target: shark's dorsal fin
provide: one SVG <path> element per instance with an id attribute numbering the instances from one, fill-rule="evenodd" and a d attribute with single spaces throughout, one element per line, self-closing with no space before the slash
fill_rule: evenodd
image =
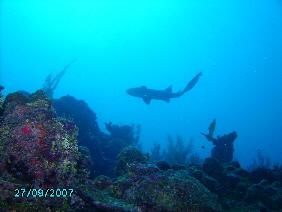
<path id="1" fill-rule="evenodd" d="M 143 100 L 146 104 L 150 104 L 151 100 L 151 98 L 149 97 L 144 97 L 142 98 Z"/>
<path id="2" fill-rule="evenodd" d="M 171 93 L 172 93 L 172 86 L 171 85 L 165 89 L 166 92 Z"/>

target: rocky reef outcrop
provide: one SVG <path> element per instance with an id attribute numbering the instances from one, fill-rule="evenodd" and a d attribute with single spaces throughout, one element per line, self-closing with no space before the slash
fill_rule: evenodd
<path id="1" fill-rule="evenodd" d="M 16 198 L 15 189 L 39 188 L 43 189 L 54 188 L 75 188 L 85 176 L 78 175 L 84 171 L 79 169 L 78 162 L 82 157 L 77 144 L 77 128 L 74 123 L 64 119 L 57 118 L 53 109 L 51 102 L 41 90 L 35 93 L 27 96 L 20 93 L 14 93 L 7 96 L 3 105 L 3 113 L 1 118 L 0 137 L 0 159 L 1 174 L 0 174 L 2 185 L 1 190 L 4 190 L 6 195 L 1 195 L 1 208 L 5 206 L 9 207 L 9 202 L 15 202 L 24 201 L 23 198 Z M 49 199 L 45 203 L 51 207 L 58 204 L 63 204 L 64 199 L 56 200 Z M 38 202 L 37 199 L 25 199 L 29 202 Z"/>
<path id="2" fill-rule="evenodd" d="M 111 183 L 107 183 L 107 186 L 102 187 L 103 191 L 108 193 L 114 198 L 124 200 L 129 203 L 136 206 L 139 211 L 219 211 L 221 208 L 216 195 L 212 193 L 196 179 L 192 177 L 187 170 L 180 170 L 176 171 L 171 169 L 166 171 L 160 170 L 155 164 L 149 163 L 145 156 L 140 153 L 138 149 L 130 147 L 121 152 L 118 158 L 118 167 L 119 173 L 123 173 L 117 179 L 117 180 Z M 101 189 L 100 184 L 95 186 L 97 189 Z M 110 182 L 107 179 L 103 182 Z"/>
<path id="3" fill-rule="evenodd" d="M 97 123 L 96 115 L 83 100 L 79 100 L 71 96 L 64 96 L 58 99 L 54 99 L 53 102 L 54 108 L 58 117 L 64 117 L 73 121 L 79 130 L 77 139 L 80 146 L 84 146 L 88 148 L 90 153 L 91 160 L 96 162 L 91 163 L 90 168 L 90 175 L 92 179 L 96 176 L 102 175 L 115 176 L 114 167 L 116 166 L 116 162 L 117 156 L 122 149 L 128 146 L 137 144 L 139 139 L 139 128 L 127 125 L 116 125 L 111 123 L 105 123 L 105 127 L 109 133 L 109 135 L 101 131 Z"/>
<path id="4" fill-rule="evenodd" d="M 1 162 L 10 175 L 24 182 L 32 183 L 33 185 L 42 186 L 56 185 L 61 186 L 69 186 L 75 180 L 77 161 L 79 157 L 79 153 L 76 139 L 78 130 L 74 124 L 66 120 L 60 120 L 56 118 L 50 102 L 40 90 L 29 97 L 24 96 L 18 93 L 8 95 L 4 103 L 4 107 L 3 118 L 0 129 L 1 151 Z"/>
<path id="5" fill-rule="evenodd" d="M 212 192 L 218 195 L 222 208 L 226 211 L 271 211 L 282 210 L 281 193 L 281 179 L 277 178 L 273 178 L 272 180 L 268 180 L 262 176 L 256 176 L 256 178 L 260 178 L 260 182 L 253 182 L 254 175 L 257 175 L 257 170 L 249 171 L 242 168 L 239 163 L 235 161 L 228 163 L 220 163 L 216 158 L 207 158 L 204 162 L 203 166 L 192 166 L 188 168 L 190 175 L 196 178 Z M 282 172 L 280 171 L 271 170 L 267 170 L 272 173 Z"/>

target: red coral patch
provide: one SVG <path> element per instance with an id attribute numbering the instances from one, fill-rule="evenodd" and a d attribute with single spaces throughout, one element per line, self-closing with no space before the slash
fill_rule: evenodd
<path id="1" fill-rule="evenodd" d="M 27 126 L 25 126 L 21 128 L 22 134 L 27 135 L 29 135 L 31 133 L 31 129 Z"/>

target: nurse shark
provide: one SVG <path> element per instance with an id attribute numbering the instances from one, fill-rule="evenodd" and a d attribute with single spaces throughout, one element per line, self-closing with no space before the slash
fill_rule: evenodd
<path id="1" fill-rule="evenodd" d="M 175 98 L 177 98 L 181 96 L 185 93 L 193 88 L 197 83 L 202 75 L 202 72 L 200 72 L 192 79 L 191 79 L 183 90 L 176 92 L 172 92 L 172 87 L 170 86 L 167 88 L 163 90 L 159 90 L 147 88 L 146 86 L 142 86 L 134 88 L 127 89 L 126 91 L 128 95 L 135 97 L 141 98 L 146 104 L 150 104 L 151 100 L 161 100 L 166 102 L 170 102 L 170 99 Z"/>

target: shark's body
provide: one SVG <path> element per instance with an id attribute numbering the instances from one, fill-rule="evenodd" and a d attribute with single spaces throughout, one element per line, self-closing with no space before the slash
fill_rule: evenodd
<path id="1" fill-rule="evenodd" d="M 143 100 L 146 104 L 150 104 L 151 100 L 155 99 L 156 100 L 161 100 L 167 102 L 169 102 L 171 98 L 177 98 L 181 96 L 185 93 L 190 90 L 195 86 L 199 79 L 202 74 L 200 71 L 191 81 L 190 81 L 182 91 L 175 92 L 172 92 L 172 88 L 170 85 L 167 89 L 161 90 L 150 89 L 145 86 L 143 86 L 135 88 L 131 88 L 127 90 L 127 93 L 132 96 L 142 98 Z"/>

